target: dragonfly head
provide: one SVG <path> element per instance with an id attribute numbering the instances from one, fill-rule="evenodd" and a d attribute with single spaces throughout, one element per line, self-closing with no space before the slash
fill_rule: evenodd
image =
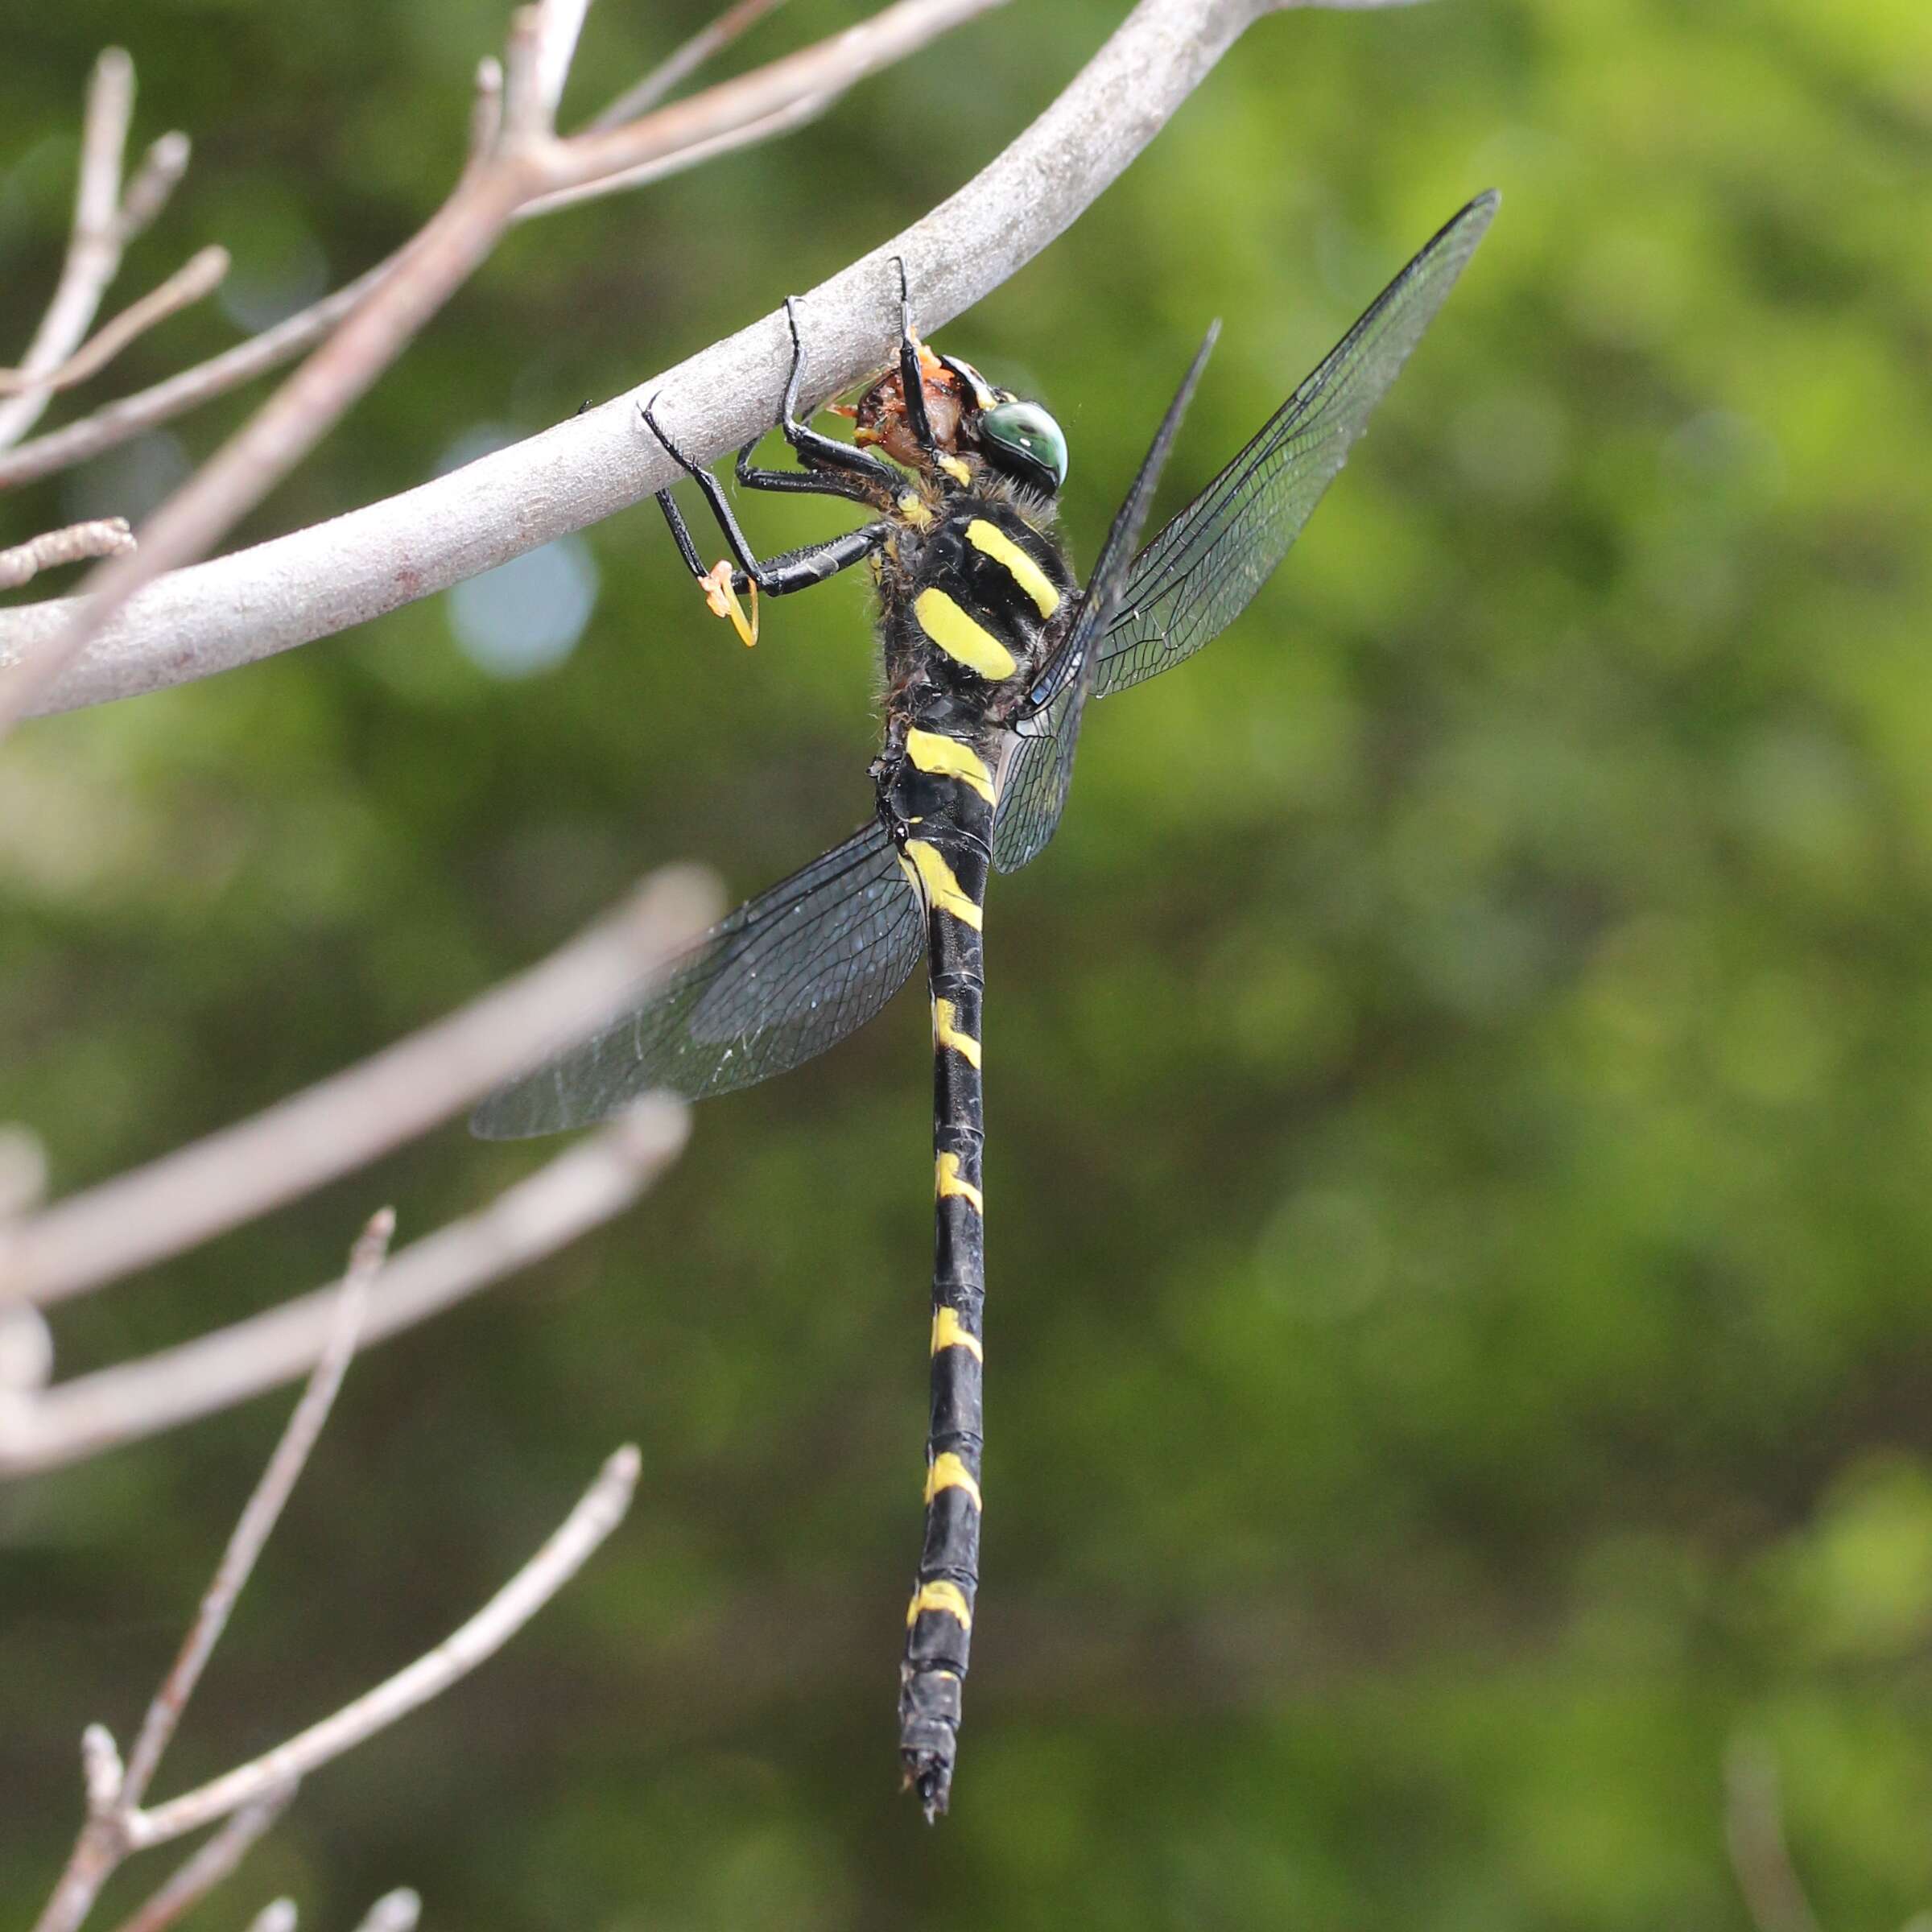
<path id="1" fill-rule="evenodd" d="M 1040 406 L 990 384 L 972 365 L 958 357 L 939 353 L 918 341 L 921 385 L 935 447 L 942 455 L 977 456 L 997 473 L 1050 497 L 1057 495 L 1068 473 L 1066 436 L 1053 418 Z M 834 407 L 856 419 L 855 444 L 874 448 L 910 469 L 922 469 L 927 462 L 906 419 L 902 384 L 896 365 L 876 379 L 855 406 Z"/>
<path id="2" fill-rule="evenodd" d="M 1067 478 L 1068 463 L 1067 440 L 1057 422 L 1040 406 L 1001 391 L 1001 399 L 978 418 L 976 426 L 982 452 L 993 468 L 1050 497 L 1056 496 Z"/>
<path id="3" fill-rule="evenodd" d="M 964 436 L 994 469 L 1051 497 L 1057 495 L 1067 474 L 1067 449 L 1064 434 L 1051 415 L 1038 404 L 1020 398 L 1011 390 L 993 387 L 972 365 L 956 357 L 941 357 L 943 366 L 956 376 L 970 398 L 960 426 Z"/>

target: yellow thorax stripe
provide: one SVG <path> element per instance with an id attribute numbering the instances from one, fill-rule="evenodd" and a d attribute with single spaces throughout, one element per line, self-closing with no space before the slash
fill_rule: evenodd
<path id="1" fill-rule="evenodd" d="M 939 1492 L 948 1488 L 960 1488 L 968 1495 L 976 1509 L 983 1509 L 983 1501 L 980 1484 L 956 1453 L 945 1452 L 935 1458 L 928 1472 L 923 1500 L 930 1505 Z"/>
<path id="2" fill-rule="evenodd" d="M 935 587 L 921 591 L 913 603 L 915 617 L 923 631 L 947 656 L 994 683 L 1012 677 L 1017 663 L 1011 652 L 949 595 Z"/>
<path id="3" fill-rule="evenodd" d="M 960 1176 L 959 1156 L 951 1151 L 938 1154 L 936 1163 L 936 1187 L 938 1198 L 956 1196 L 966 1199 L 976 1212 L 984 1215 L 984 1200 L 981 1190 Z"/>
<path id="4" fill-rule="evenodd" d="M 926 773 L 957 778 L 991 803 L 994 800 L 992 774 L 984 760 L 967 744 L 947 736 L 914 727 L 907 730 L 906 743 L 907 754 L 916 768 Z"/>
<path id="5" fill-rule="evenodd" d="M 964 1632 L 970 1632 L 972 1617 L 963 1592 L 957 1584 L 943 1580 L 923 1584 L 914 1594 L 907 1612 L 907 1626 L 911 1628 L 922 1612 L 935 1612 L 954 1616 Z"/>
<path id="6" fill-rule="evenodd" d="M 1042 618 L 1051 617 L 1060 602 L 1059 593 L 1030 555 L 996 525 L 984 519 L 974 519 L 967 526 L 966 536 L 973 547 L 1005 568 L 1035 605 Z"/>
<path id="7" fill-rule="evenodd" d="M 952 1048 L 976 1069 L 981 1067 L 983 1054 L 980 1040 L 957 1030 L 957 1009 L 952 1001 L 940 997 L 931 1003 L 935 1044 L 940 1048 Z"/>
<path id="8" fill-rule="evenodd" d="M 948 913 L 975 930 L 983 930 L 983 909 L 965 891 L 942 853 L 928 840 L 907 840 L 903 852 L 915 869 L 927 903 Z"/>
<path id="9" fill-rule="evenodd" d="M 943 1307 L 935 1312 L 933 1324 L 931 1352 L 935 1356 L 945 1348 L 956 1345 L 964 1348 L 978 1360 L 984 1362 L 983 1347 L 980 1339 L 961 1324 L 957 1311 L 948 1307 Z"/>
<path id="10" fill-rule="evenodd" d="M 948 454 L 942 454 L 937 457 L 937 467 L 963 487 L 971 483 L 971 471 L 966 463 L 958 456 Z"/>

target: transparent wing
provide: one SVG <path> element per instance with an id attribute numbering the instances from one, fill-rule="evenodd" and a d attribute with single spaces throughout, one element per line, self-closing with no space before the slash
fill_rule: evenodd
<path id="1" fill-rule="evenodd" d="M 689 952 L 666 984 L 646 1002 L 486 1099 L 473 1115 L 472 1130 L 486 1138 L 514 1138 L 579 1127 L 606 1117 L 651 1088 L 667 1087 L 695 1100 L 735 1090 L 791 1069 L 830 1047 L 877 1013 L 903 983 L 921 956 L 924 931 L 919 904 L 883 825 L 875 821 L 789 878 L 738 908 Z"/>
<path id="2" fill-rule="evenodd" d="M 994 828 L 993 858 L 1001 871 L 1013 872 L 1030 861 L 1049 841 L 1064 809 L 1085 702 L 1094 685 L 1097 642 L 1108 633 L 1128 585 L 1133 554 L 1162 469 L 1219 330 L 1219 322 L 1212 326 L 1171 402 L 1127 497 L 1119 509 L 1065 640 L 1048 659 L 1014 729 L 1015 737 L 1006 758 Z"/>
<path id="3" fill-rule="evenodd" d="M 1166 526 L 1133 562 L 1120 609 L 1100 644 L 1094 674 L 1096 694 L 1111 696 L 1166 669 L 1203 648 L 1239 614 L 1283 559 L 1384 394 L 1448 294 L 1493 217 L 1500 197 L 1490 192 L 1468 203 L 1404 268 L 1314 372 L 1214 481 Z"/>

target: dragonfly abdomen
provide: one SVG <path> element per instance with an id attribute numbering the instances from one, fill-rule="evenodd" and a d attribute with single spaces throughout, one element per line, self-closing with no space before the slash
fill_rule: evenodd
<path id="1" fill-rule="evenodd" d="M 989 775 L 969 745 L 914 726 L 908 731 L 908 765 L 894 795 L 927 807 L 902 821 L 902 861 L 925 910 L 934 1050 L 935 1263 L 933 1274 L 930 1423 L 926 1455 L 924 1537 L 908 1614 L 900 1703 L 902 1757 L 906 1778 L 931 1817 L 945 1810 L 952 1775 L 977 1588 L 982 1494 L 982 1315 L 985 1288 L 982 1017 L 985 981 L 982 924 L 993 813 Z"/>

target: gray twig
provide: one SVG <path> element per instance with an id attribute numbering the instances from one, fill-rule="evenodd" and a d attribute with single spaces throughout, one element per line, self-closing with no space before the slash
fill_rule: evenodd
<path id="1" fill-rule="evenodd" d="M 99 56 L 90 83 L 85 113 L 76 203 L 67 254 L 55 292 L 16 374 L 27 386 L 0 402 L 0 451 L 18 441 L 41 415 L 52 393 L 43 379 L 66 363 L 85 340 L 101 302 L 119 269 L 126 243 L 157 215 L 186 165 L 189 149 L 184 134 L 166 135 L 151 147 L 124 196 L 122 189 L 123 157 L 135 98 L 134 65 L 124 50 L 109 47 Z"/>
<path id="2" fill-rule="evenodd" d="M 291 361 L 323 337 L 401 262 L 407 245 L 343 287 L 258 334 L 194 366 L 10 450 L 0 448 L 0 489 L 56 473 L 164 423 Z M 536 197 L 515 213 L 517 222 L 642 186 L 802 126 L 824 112 L 840 96 L 832 91 L 803 98 L 765 119 L 578 188 Z M 746 0 L 700 33 L 588 125 L 601 131 L 642 111 L 762 14 L 785 0 Z M 488 152 L 500 133 L 502 67 L 493 58 L 481 62 L 473 110 L 470 151 L 473 159 Z"/>
<path id="3" fill-rule="evenodd" d="M 35 390 L 49 395 L 81 383 L 103 368 L 131 342 L 167 318 L 206 296 L 226 275 L 231 261 L 227 250 L 214 245 L 200 250 L 172 275 L 111 319 L 63 362 L 45 371 L 0 369 L 0 398 Z"/>
<path id="4" fill-rule="evenodd" d="M 1792 1862 L 1785 1834 L 1777 1763 L 1767 1748 L 1742 1738 L 1733 1743 L 1725 1761 L 1725 1839 L 1733 1870 L 1758 1932 L 1820 1932 L 1820 1926 Z"/>
<path id="5" fill-rule="evenodd" d="M 356 1932 L 414 1932 L 421 1913 L 420 1896 L 412 1889 L 400 1887 L 375 1900 L 357 1928 Z"/>
<path id="6" fill-rule="evenodd" d="M 35 1932 L 78 1932 L 106 1880 L 126 1856 L 146 1843 L 142 1799 L 236 1600 L 318 1438 L 353 1352 L 370 1280 L 381 1267 L 394 1226 L 394 1213 L 385 1208 L 373 1218 L 354 1246 L 348 1278 L 337 1299 L 332 1335 L 243 1510 L 178 1655 L 152 1701 L 126 1765 L 105 1727 L 90 1724 L 82 1736 L 82 1761 L 88 1814 L 66 1867 L 35 1926 Z M 299 1778 L 298 1769 L 259 1782 L 239 1803 L 257 1805 Z M 241 1807 L 237 1803 L 209 1816 L 206 1823 Z"/>
<path id="7" fill-rule="evenodd" d="M 296 1794 L 293 1784 L 268 1790 L 261 1798 L 235 1812 L 213 1834 L 118 1928 L 118 1932 L 164 1932 L 236 1871 L 250 1848 L 275 1824 Z"/>
<path id="8" fill-rule="evenodd" d="M 494 1653 L 572 1578 L 622 1519 L 634 1493 L 641 1461 L 635 1446 L 626 1445 L 613 1453 L 570 1515 L 530 1560 L 483 1608 L 439 1645 L 378 1686 L 266 1753 L 165 1804 L 142 1811 L 130 1820 L 130 1841 L 137 1848 L 163 1843 L 211 1823 L 277 1785 L 303 1777 L 363 1742 L 448 1688 Z"/>
<path id="9" fill-rule="evenodd" d="M 429 1129 L 534 1062 L 576 1029 L 643 992 L 716 914 L 718 894 L 707 874 L 676 867 L 654 873 L 628 902 L 546 960 L 418 1033 L 254 1117 L 64 1200 L 0 1232 L 0 1255 L 10 1295 L 51 1303 L 159 1261 L 335 1179 Z"/>
<path id="10" fill-rule="evenodd" d="M 87 521 L 44 534 L 0 551 L 0 589 L 17 588 L 46 569 L 117 554 L 135 547 L 135 541 L 126 519 L 117 517 Z"/>
<path id="11" fill-rule="evenodd" d="M 324 1339 L 337 1288 L 318 1289 L 207 1335 L 43 1389 L 0 1390 L 0 1477 L 23 1475 L 69 1463 L 209 1414 L 299 1378 L 313 1364 Z M 678 1156 L 688 1135 L 688 1109 L 666 1096 L 655 1096 L 565 1151 L 473 1214 L 447 1224 L 395 1255 L 384 1272 L 383 1292 L 370 1309 L 363 1334 L 365 1347 L 420 1322 L 563 1246 L 628 1208 Z"/>
<path id="12" fill-rule="evenodd" d="M 786 0 L 740 0 L 694 35 L 635 84 L 608 104 L 586 126 L 588 130 L 600 131 L 624 124 L 653 108 L 691 75 L 764 18 L 786 3 Z"/>

